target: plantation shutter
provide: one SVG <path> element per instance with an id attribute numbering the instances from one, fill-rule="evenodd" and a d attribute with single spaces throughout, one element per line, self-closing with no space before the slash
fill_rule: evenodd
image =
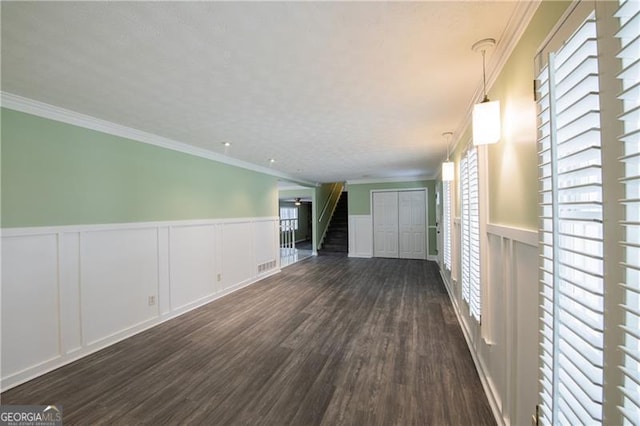
<path id="1" fill-rule="evenodd" d="M 481 309 L 480 290 L 480 248 L 479 215 L 479 184 L 477 148 L 471 148 L 461 160 L 462 206 L 462 290 L 463 299 L 468 302 L 471 315 L 479 321 Z"/>
<path id="2" fill-rule="evenodd" d="M 461 222 L 461 288 L 463 300 L 469 303 L 470 285 L 470 232 L 469 183 L 468 160 L 465 155 L 461 161 L 460 167 L 461 169 L 461 209 L 462 213 Z"/>
<path id="3" fill-rule="evenodd" d="M 481 309 L 480 301 L 480 242 L 479 209 L 479 185 L 478 162 L 478 152 L 476 147 L 468 152 L 469 182 L 469 196 L 470 218 L 470 312 L 479 322 Z"/>
<path id="4" fill-rule="evenodd" d="M 444 264 L 446 269 L 451 270 L 452 265 L 451 254 L 451 204 L 451 181 L 443 182 L 443 219 L 442 217 L 443 225 L 443 243 L 444 249 L 443 258 Z"/>
<path id="5" fill-rule="evenodd" d="M 625 196 L 623 202 L 625 206 L 623 245 L 625 253 L 623 266 L 624 270 L 624 281 L 625 301 L 622 307 L 624 311 L 624 322 L 622 326 L 624 334 L 624 360 L 621 367 L 624 377 L 622 388 L 623 400 L 620 408 L 626 424 L 637 424 L 640 418 L 640 124 L 640 2 L 627 0 L 621 1 L 616 16 L 620 22 L 620 29 L 616 35 L 621 41 L 621 50 L 617 56 L 621 60 L 622 70 L 618 76 L 622 83 L 623 91 L 619 96 L 623 104 L 623 112 L 621 116 L 624 132 L 621 138 L 624 148 L 624 176 Z"/>
<path id="6" fill-rule="evenodd" d="M 541 342 L 541 358 L 540 419 L 543 424 L 589 424 L 602 421 L 604 300 L 603 261 L 603 228 L 599 90 L 595 15 L 592 11 L 588 17 L 562 46 L 542 60 L 545 64 L 538 76 L 538 99 L 540 198 L 540 220 Z"/>

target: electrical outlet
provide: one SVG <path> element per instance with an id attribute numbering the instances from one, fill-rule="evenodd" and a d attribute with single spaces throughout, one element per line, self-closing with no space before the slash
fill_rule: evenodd
<path id="1" fill-rule="evenodd" d="M 156 302 L 155 297 L 156 296 L 152 295 L 148 297 L 148 305 L 151 306 L 155 305 Z"/>
<path id="2" fill-rule="evenodd" d="M 217 275 L 217 281 L 220 282 L 222 278 L 221 274 L 219 272 Z"/>

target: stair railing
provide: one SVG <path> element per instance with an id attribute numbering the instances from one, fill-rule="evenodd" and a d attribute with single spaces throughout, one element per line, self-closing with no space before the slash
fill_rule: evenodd
<path id="1" fill-rule="evenodd" d="M 282 255 L 287 256 L 295 253 L 295 223 L 298 219 L 280 219 L 280 247 Z"/>
<path id="2" fill-rule="evenodd" d="M 322 219 L 327 210 L 334 195 L 336 193 L 336 189 L 338 189 L 337 193 L 339 194 L 342 192 L 343 184 L 338 182 L 334 183 L 329 195 L 321 212 L 319 216 L 318 223 L 322 222 Z M 333 215 L 333 212 L 335 209 L 339 195 L 338 195 L 332 209 L 331 215 Z"/>
<path id="3" fill-rule="evenodd" d="M 321 223 L 323 216 L 331 204 L 331 200 L 335 198 L 327 224 L 324 229 L 323 233 L 319 241 L 320 241 L 318 247 L 322 247 L 325 238 L 328 230 L 331 219 L 332 218 L 339 201 L 344 185 L 339 182 L 334 184 L 326 203 L 320 215 L 318 222 Z"/>

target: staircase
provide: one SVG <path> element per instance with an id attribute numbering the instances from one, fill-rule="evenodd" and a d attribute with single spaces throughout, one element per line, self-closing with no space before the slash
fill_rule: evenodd
<path id="1" fill-rule="evenodd" d="M 329 224 L 322 247 L 318 252 L 319 255 L 331 255 L 346 256 L 348 252 L 348 192 L 342 192 L 339 199 L 332 217 Z"/>

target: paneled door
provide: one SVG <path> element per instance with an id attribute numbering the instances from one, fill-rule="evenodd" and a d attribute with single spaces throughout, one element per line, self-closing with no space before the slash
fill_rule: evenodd
<path id="1" fill-rule="evenodd" d="M 398 192 L 372 192 L 373 202 L 373 219 L 374 241 L 374 257 L 382 257 L 397 258 L 399 253 L 398 238 Z"/>
<path id="2" fill-rule="evenodd" d="M 424 190 L 410 190 L 406 191 L 384 191 L 372 193 L 373 237 L 374 257 L 426 259 L 426 194 Z"/>
<path id="3" fill-rule="evenodd" d="M 426 259 L 426 216 L 425 191 L 419 190 L 417 191 L 404 191 L 398 192 L 399 242 L 399 257 L 411 259 Z"/>

